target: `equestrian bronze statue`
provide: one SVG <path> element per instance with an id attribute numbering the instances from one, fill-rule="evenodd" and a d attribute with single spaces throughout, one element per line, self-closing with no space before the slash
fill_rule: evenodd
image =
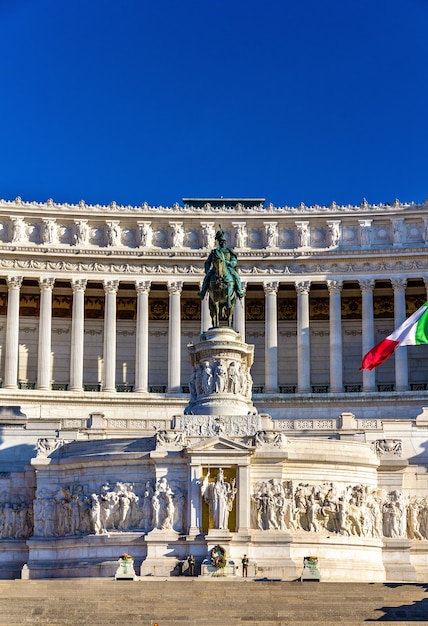
<path id="1" fill-rule="evenodd" d="M 208 291 L 209 297 L 209 306 L 213 328 L 219 327 L 221 319 L 226 320 L 229 327 L 232 327 L 233 314 L 236 298 L 237 297 L 241 299 L 244 295 L 239 275 L 236 269 L 237 261 L 237 256 L 234 251 L 226 246 L 226 240 L 221 225 L 216 234 L 217 247 L 212 250 L 204 264 L 205 270 L 205 275 L 202 287 L 199 296 L 203 299 Z"/>

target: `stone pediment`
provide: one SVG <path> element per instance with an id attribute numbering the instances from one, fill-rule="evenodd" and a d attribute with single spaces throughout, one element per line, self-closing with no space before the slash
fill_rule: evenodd
<path id="1" fill-rule="evenodd" d="M 235 463 L 241 460 L 245 459 L 245 464 L 247 458 L 253 454 L 253 448 L 239 442 L 221 436 L 217 436 L 187 447 L 186 452 L 193 460 L 202 464 L 220 465 L 230 463 Z"/>
<path id="2" fill-rule="evenodd" d="M 251 448 L 240 442 L 221 436 L 217 436 L 201 442 L 196 443 L 188 447 L 187 450 L 192 453 L 195 452 L 202 452 L 219 451 L 248 452 Z"/>

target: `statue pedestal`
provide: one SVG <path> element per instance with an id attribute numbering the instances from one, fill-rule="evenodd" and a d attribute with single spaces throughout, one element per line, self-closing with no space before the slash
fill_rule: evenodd
<path id="1" fill-rule="evenodd" d="M 201 339 L 199 343 L 189 345 L 189 352 L 193 368 L 190 383 L 191 401 L 184 413 L 198 415 L 245 415 L 258 413 L 251 401 L 252 390 L 252 381 L 250 370 L 254 355 L 254 346 L 243 342 L 240 335 L 230 328 L 226 327 L 221 327 L 210 329 L 200 335 Z"/>
<path id="2" fill-rule="evenodd" d="M 205 538 L 206 540 L 208 549 L 210 550 L 216 545 L 226 543 L 230 543 L 232 539 L 232 533 L 227 529 L 209 529 L 209 530 Z"/>
<path id="3" fill-rule="evenodd" d="M 224 544 L 230 544 L 233 535 L 227 530 L 219 529 L 210 529 L 210 530 L 206 537 L 209 555 L 203 562 L 201 566 L 201 575 L 215 577 L 236 576 L 237 570 L 237 564 L 228 557 L 228 551 L 230 554 L 230 545 L 227 550 Z M 216 557 L 222 554 L 224 566 L 215 565 Z"/>
<path id="4" fill-rule="evenodd" d="M 160 530 L 154 529 L 145 536 L 145 541 L 147 548 L 147 555 L 141 565 L 140 576 L 145 576 L 149 575 L 154 576 L 170 577 L 179 573 L 177 569 L 181 560 L 180 555 L 171 554 L 170 545 L 177 545 L 178 533 L 172 530 Z"/>
<path id="5" fill-rule="evenodd" d="M 301 582 L 306 581 L 314 581 L 319 582 L 321 578 L 320 573 L 318 569 L 318 559 L 315 557 L 304 557 L 304 564 L 303 571 L 301 577 Z"/>
<path id="6" fill-rule="evenodd" d="M 220 577 L 225 577 L 236 576 L 237 572 L 237 566 L 233 563 L 227 565 L 223 568 L 216 568 L 212 565 L 207 563 L 202 563 L 201 568 L 201 576 Z"/>
<path id="7" fill-rule="evenodd" d="M 115 576 L 115 580 L 138 580 L 134 568 L 134 559 L 125 559 L 119 558 L 119 565 L 116 571 Z"/>

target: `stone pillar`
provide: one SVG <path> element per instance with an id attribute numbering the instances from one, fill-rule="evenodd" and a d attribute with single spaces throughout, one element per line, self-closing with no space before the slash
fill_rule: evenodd
<path id="1" fill-rule="evenodd" d="M 189 469 L 188 496 L 188 535 L 200 535 L 202 528 L 202 498 L 201 494 L 202 474 L 202 468 L 199 462 L 196 464 L 190 462 Z"/>
<path id="2" fill-rule="evenodd" d="M 136 281 L 137 299 L 136 341 L 135 374 L 135 383 L 134 392 L 148 392 L 148 344 L 149 328 L 148 319 L 149 315 L 148 304 L 148 300 L 151 283 L 150 281 Z"/>
<path id="3" fill-rule="evenodd" d="M 265 295 L 265 386 L 264 393 L 278 393 L 278 340 L 277 317 L 277 296 L 279 284 L 278 282 L 263 283 Z"/>
<path id="4" fill-rule="evenodd" d="M 250 470 L 249 459 L 248 464 L 239 466 L 238 469 L 237 485 L 238 489 L 237 494 L 238 498 L 237 527 L 238 533 L 247 534 L 251 525 L 250 517 L 251 513 L 250 480 Z"/>
<path id="5" fill-rule="evenodd" d="M 245 296 L 241 299 L 237 298 L 236 301 L 234 313 L 234 327 L 235 331 L 239 333 L 241 337 L 243 342 L 245 342 Z M 246 292 L 247 282 L 241 280 L 242 291 Z"/>
<path id="6" fill-rule="evenodd" d="M 116 299 L 119 283 L 117 280 L 104 280 L 105 301 L 104 324 L 104 343 L 103 352 L 104 366 L 103 391 L 112 392 L 116 391 L 115 381 L 116 373 Z"/>
<path id="7" fill-rule="evenodd" d="M 310 338 L 309 315 L 309 301 L 310 281 L 296 282 L 297 298 L 297 351 L 298 387 L 298 393 L 306 393 L 311 391 L 310 382 Z"/>
<path id="8" fill-rule="evenodd" d="M 5 346 L 5 371 L 4 388 L 17 389 L 18 385 L 17 379 L 18 373 L 19 334 L 19 316 L 20 290 L 22 283 L 22 277 L 15 276 L 7 278 L 8 292 L 8 297 Z"/>
<path id="9" fill-rule="evenodd" d="M 375 344 L 374 327 L 373 291 L 375 284 L 375 280 L 360 280 L 360 285 L 362 293 L 362 353 L 363 357 Z M 376 391 L 375 378 L 375 371 L 363 370 L 363 391 L 368 392 Z"/>
<path id="10" fill-rule="evenodd" d="M 87 281 L 86 279 L 77 279 L 71 281 L 73 294 L 72 315 L 71 338 L 70 375 L 70 390 L 77 392 L 83 391 L 83 373 L 84 351 L 84 297 Z"/>
<path id="11" fill-rule="evenodd" d="M 169 322 L 168 345 L 168 393 L 181 393 L 181 308 L 180 304 L 181 300 L 181 293 L 183 286 L 183 281 L 168 282 L 169 302 Z"/>
<path id="12" fill-rule="evenodd" d="M 209 329 L 212 325 L 209 307 L 209 297 L 207 293 L 206 295 L 201 301 L 201 331 L 202 333 Z M 201 291 L 202 285 L 203 281 L 201 281 L 199 287 Z"/>
<path id="13" fill-rule="evenodd" d="M 399 279 L 392 279 L 391 281 L 394 293 L 394 328 L 398 328 L 406 319 L 406 308 L 405 291 L 407 283 L 407 279 L 397 278 Z M 408 348 L 397 349 L 395 353 L 395 387 L 396 391 L 407 391 L 409 386 L 408 382 Z"/>
<path id="14" fill-rule="evenodd" d="M 335 280 L 329 280 L 327 283 L 329 292 L 330 302 L 329 328 L 330 334 L 330 392 L 335 393 L 339 393 L 343 391 L 343 374 L 342 351 L 342 331 L 341 308 L 341 293 L 343 282 Z"/>
<path id="15" fill-rule="evenodd" d="M 51 390 L 51 374 L 50 370 L 51 362 L 51 338 L 52 316 L 52 295 L 55 278 L 44 278 L 39 280 L 40 290 L 40 311 L 39 326 L 38 351 L 37 388 L 43 390 Z"/>

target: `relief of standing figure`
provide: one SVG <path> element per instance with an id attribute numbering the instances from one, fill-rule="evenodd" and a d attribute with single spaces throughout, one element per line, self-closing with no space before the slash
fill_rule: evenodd
<path id="1" fill-rule="evenodd" d="M 213 521 L 215 529 L 228 529 L 228 522 L 229 514 L 233 508 L 234 501 L 237 491 L 235 487 L 235 478 L 230 483 L 225 481 L 223 469 L 219 468 L 215 482 L 209 482 L 210 471 L 208 470 L 201 487 L 201 493 L 205 502 L 209 505 L 210 515 Z"/>

